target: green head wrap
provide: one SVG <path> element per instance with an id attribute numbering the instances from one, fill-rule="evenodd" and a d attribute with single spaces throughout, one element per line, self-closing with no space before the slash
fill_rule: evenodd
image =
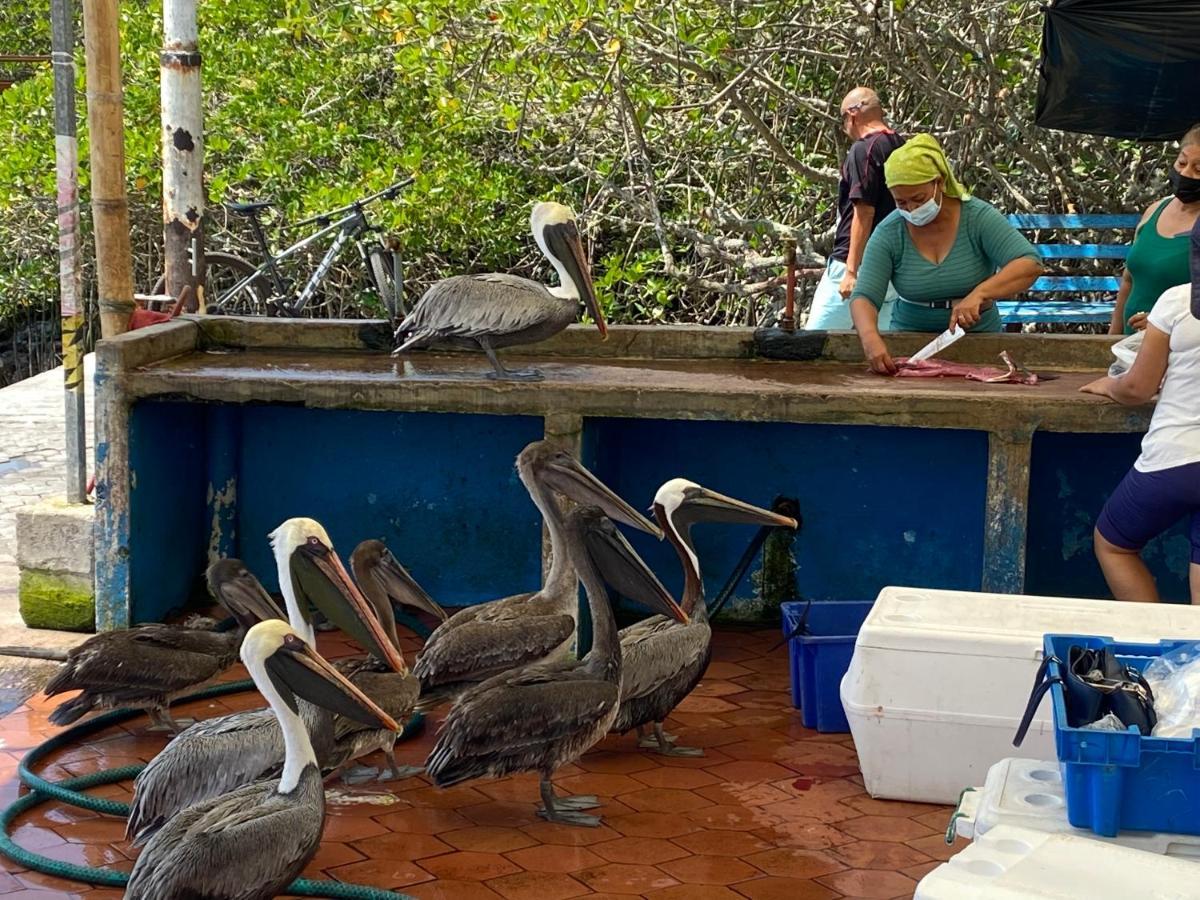
<path id="1" fill-rule="evenodd" d="M 942 147 L 931 134 L 917 134 L 890 154 L 885 163 L 884 170 L 887 187 L 922 184 L 939 178 L 943 180 L 945 195 L 959 200 L 966 196 L 966 191 L 955 178 Z"/>

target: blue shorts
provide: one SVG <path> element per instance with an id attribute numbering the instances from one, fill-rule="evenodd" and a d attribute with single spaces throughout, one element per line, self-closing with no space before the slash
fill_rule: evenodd
<path id="1" fill-rule="evenodd" d="M 1200 462 L 1152 472 L 1142 472 L 1132 468 L 1120 483 L 1101 511 L 1096 527 L 1102 536 L 1113 545 L 1130 550 L 1140 550 L 1152 539 L 1165 531 L 1183 517 L 1190 516 L 1191 563 L 1200 565 Z"/>

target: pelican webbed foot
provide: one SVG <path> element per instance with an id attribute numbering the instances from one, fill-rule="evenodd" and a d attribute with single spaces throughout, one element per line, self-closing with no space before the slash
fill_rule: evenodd
<path id="1" fill-rule="evenodd" d="M 381 782 L 401 780 L 423 774 L 425 770 L 424 766 L 399 765 L 395 757 L 394 750 L 384 750 L 385 755 L 388 761 L 388 770 L 380 774 L 377 780 Z"/>
<path id="2" fill-rule="evenodd" d="M 168 709 L 155 707 L 146 710 L 152 724 L 145 729 L 149 733 L 169 733 L 173 736 L 178 734 L 194 723 L 193 719 L 183 719 L 177 720 L 172 717 Z"/>
<path id="3" fill-rule="evenodd" d="M 501 362 L 490 342 L 482 339 L 480 345 L 493 367 L 495 372 L 487 373 L 487 377 L 494 380 L 531 381 L 539 381 L 544 380 L 544 376 L 538 369 L 534 368 L 512 370 L 505 367 Z"/>
<path id="4" fill-rule="evenodd" d="M 556 797 L 553 786 L 549 780 L 543 779 L 540 784 L 540 791 L 544 806 L 538 809 L 538 815 L 547 821 L 586 827 L 597 827 L 602 823 L 601 817 L 587 814 L 581 810 L 595 808 L 600 805 L 596 798 L 588 796 Z"/>
<path id="5" fill-rule="evenodd" d="M 656 750 L 660 755 L 680 757 L 701 757 L 705 755 L 703 749 L 677 746 L 672 743 L 677 738 L 664 732 L 661 723 L 654 723 L 654 743 L 643 743 L 639 742 L 639 746 L 648 746 Z"/>

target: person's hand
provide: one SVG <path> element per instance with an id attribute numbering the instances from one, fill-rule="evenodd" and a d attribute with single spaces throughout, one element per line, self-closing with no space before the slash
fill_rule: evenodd
<path id="1" fill-rule="evenodd" d="M 1128 321 L 1129 326 L 1136 330 L 1141 331 L 1146 330 L 1148 323 L 1148 314 L 1145 312 L 1139 312 L 1132 315 Z"/>
<path id="2" fill-rule="evenodd" d="M 1116 379 L 1110 376 L 1106 375 L 1102 377 L 1086 384 L 1080 388 L 1080 392 L 1096 395 L 1112 399 L 1112 390 Z"/>
<path id="3" fill-rule="evenodd" d="M 871 371 L 883 375 L 895 375 L 900 370 L 889 354 L 886 344 L 879 335 L 876 334 L 872 336 L 864 337 L 863 342 L 864 353 L 869 363 Z"/>
<path id="4" fill-rule="evenodd" d="M 949 321 L 948 329 L 953 330 L 956 326 L 960 326 L 965 330 L 969 329 L 979 323 L 982 314 L 983 298 L 975 293 L 971 293 L 952 308 Z"/>
<path id="5" fill-rule="evenodd" d="M 842 280 L 839 287 L 839 292 L 844 302 L 849 300 L 856 284 L 856 274 L 847 271 Z"/>

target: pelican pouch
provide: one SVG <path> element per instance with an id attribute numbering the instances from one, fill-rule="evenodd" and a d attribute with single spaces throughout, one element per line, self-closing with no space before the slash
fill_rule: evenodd
<path id="1" fill-rule="evenodd" d="M 1068 727 L 1079 728 L 1093 724 L 1111 713 L 1126 727 L 1135 726 L 1144 737 L 1151 734 L 1157 720 L 1154 710 L 1152 692 L 1139 670 L 1121 663 L 1109 648 L 1092 649 L 1076 645 L 1069 648 L 1067 665 L 1055 656 L 1045 657 L 1038 670 L 1033 689 L 1013 743 L 1020 747 L 1042 698 L 1053 684 L 1060 684 L 1063 689 Z M 1051 672 L 1051 664 L 1055 664 L 1056 672 Z"/>

